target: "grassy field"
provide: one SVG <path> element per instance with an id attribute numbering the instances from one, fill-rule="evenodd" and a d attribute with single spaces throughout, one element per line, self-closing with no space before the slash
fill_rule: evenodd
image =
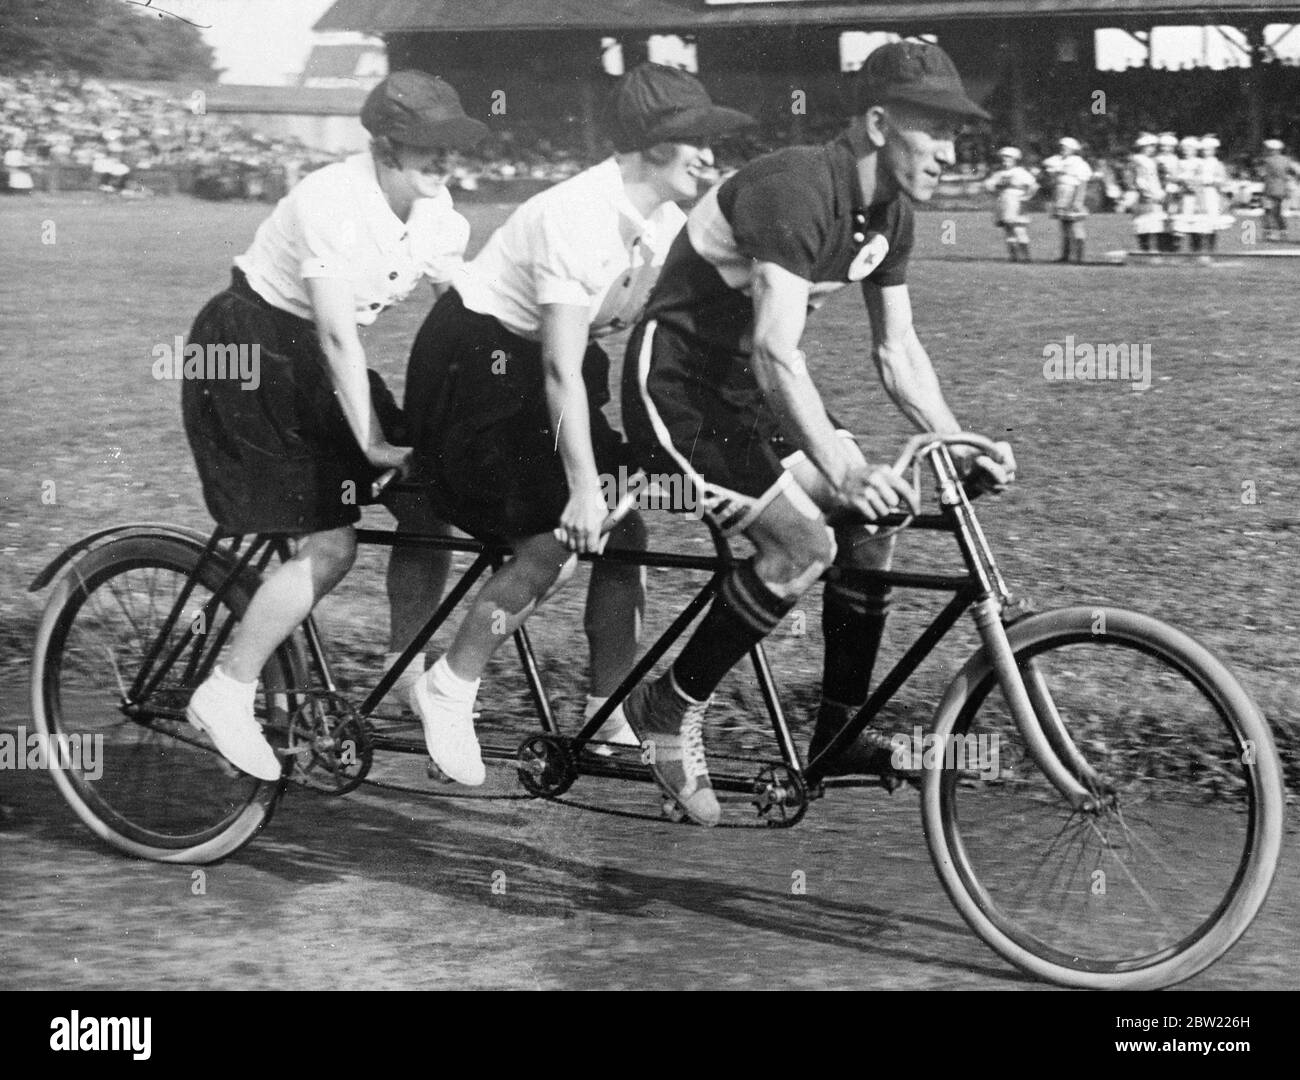
<path id="1" fill-rule="evenodd" d="M 1043 608 L 1078 602 L 1134 607 L 1186 629 L 1230 662 L 1273 722 L 1296 779 L 1300 700 L 1295 681 L 1300 644 L 1300 568 L 1297 533 L 1300 326 L 1294 308 L 1300 263 L 1277 259 L 1163 267 L 1005 263 L 999 234 L 985 213 L 921 214 L 911 286 L 917 328 L 965 426 L 1014 443 L 1020 480 L 1005 498 L 981 504 L 981 516 L 1012 586 Z M 209 527 L 179 415 L 179 385 L 153 380 L 151 349 L 186 332 L 196 311 L 227 279 L 230 260 L 247 246 L 266 206 L 38 196 L 0 201 L 0 232 L 8 266 L 0 322 L 0 368 L 5 378 L 0 432 L 0 674 L 18 682 L 43 598 L 25 591 L 34 574 L 65 545 L 96 528 L 128 521 L 166 520 Z M 860 299 L 846 289 L 812 319 L 804 345 L 830 408 L 862 436 L 870 457 L 891 459 L 910 430 L 890 405 L 865 356 L 867 334 Z M 381 553 L 370 552 L 321 613 L 328 634 L 346 647 L 349 678 L 362 680 L 372 669 L 386 629 Z M 1123 381 L 1053 381 L 1044 377 L 1044 349 L 1069 337 L 1076 342 L 1150 345 L 1151 383 L 1145 391 Z M 580 635 L 581 590 L 574 589 L 534 622 L 534 636 L 559 705 L 576 706 L 584 687 L 573 644 Z M 820 670 L 819 595 L 803 607 L 805 634 L 778 629 L 770 650 L 789 702 L 801 708 L 815 702 Z M 370 361 L 400 391 L 406 352 L 427 306 L 412 299 L 365 335 Z M 973 628 L 962 626 L 899 697 L 899 715 L 924 720 L 952 670 L 975 643 Z M 683 603 L 690 576 L 652 571 L 650 629 L 663 625 Z M 756 695 L 742 676 L 730 677 L 721 720 L 755 740 Z M 900 654 L 930 609 L 924 596 L 900 598 L 885 649 L 886 662 Z M 899 567 L 953 567 L 958 556 L 938 539 L 917 536 L 900 544 Z M 665 517 L 652 523 L 656 546 L 699 551 L 707 541 L 700 525 Z M 1104 216 L 1091 221 L 1090 255 L 1130 246 L 1126 219 Z M 483 692 L 485 713 L 513 712 L 520 686 L 502 676 Z M 504 217 L 507 207 L 469 206 L 476 247 Z M 1055 224 L 1040 217 L 1032 229 L 1039 259 L 1056 255 Z M 1230 232 L 1223 246 L 1230 253 L 1241 238 Z"/>

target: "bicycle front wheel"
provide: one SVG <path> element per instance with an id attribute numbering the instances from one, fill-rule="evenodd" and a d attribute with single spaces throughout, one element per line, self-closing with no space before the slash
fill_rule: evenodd
<path id="1" fill-rule="evenodd" d="M 1172 985 L 1204 969 L 1237 942 L 1265 900 L 1281 849 L 1284 797 L 1280 764 L 1266 721 L 1228 669 L 1192 638 L 1150 617 L 1116 609 L 1079 607 L 1033 616 L 1007 630 L 1017 665 L 1056 756 L 1089 793 L 1085 806 L 1074 806 L 1040 769 L 1019 730 L 983 651 L 955 679 L 937 713 L 922 797 L 928 843 L 943 884 L 964 918 L 987 943 L 1022 970 L 1066 986 L 1102 989 L 1148 989 Z"/>
<path id="2" fill-rule="evenodd" d="M 232 767 L 184 717 L 189 696 L 246 606 L 257 583 L 254 574 L 228 584 L 219 602 L 216 597 L 233 568 L 225 557 L 209 558 L 202 567 L 200 546 L 162 534 L 119 539 L 80 558 L 55 586 L 37 633 L 32 668 L 32 710 L 37 729 L 46 739 L 53 778 L 81 820 L 103 839 L 127 854 L 166 862 L 205 863 L 225 857 L 246 843 L 268 821 L 282 784 L 261 782 Z M 264 669 L 257 710 L 274 745 L 282 745 L 298 663 L 291 647 L 282 646 Z M 137 679 L 149 656 L 157 678 Z"/>

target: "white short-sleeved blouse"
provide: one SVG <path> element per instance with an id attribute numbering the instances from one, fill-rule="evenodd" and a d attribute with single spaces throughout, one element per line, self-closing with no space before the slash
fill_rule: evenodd
<path id="1" fill-rule="evenodd" d="M 674 203 L 665 203 L 644 218 L 627 198 L 618 164 L 613 157 L 527 200 L 496 232 L 478 255 L 459 270 L 453 281 L 467 309 L 494 317 L 511 332 L 530 340 L 540 340 L 541 306 L 548 304 L 586 306 L 591 312 L 590 335 L 597 338 L 624 329 L 639 318 L 671 244 L 687 218 Z"/>
<path id="2" fill-rule="evenodd" d="M 356 322 L 369 326 L 383 309 L 405 298 L 423 276 L 436 284 L 448 282 L 461 264 L 470 229 L 467 220 L 453 208 L 451 196 L 444 188 L 439 196 L 416 200 L 405 223 L 394 214 L 378 184 L 373 157 L 365 152 L 309 174 L 283 198 L 257 231 L 251 247 L 234 260 L 256 292 L 273 305 L 306 319 L 314 318 L 305 283 L 308 278 L 346 279 L 353 284 Z"/>

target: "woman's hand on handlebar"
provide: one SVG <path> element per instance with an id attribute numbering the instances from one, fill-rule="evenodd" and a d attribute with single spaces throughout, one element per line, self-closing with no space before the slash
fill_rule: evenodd
<path id="1" fill-rule="evenodd" d="M 599 487 L 571 493 L 560 519 L 560 525 L 554 532 L 556 539 L 565 545 L 568 550 L 582 554 L 600 552 L 605 545 L 606 538 L 601 529 L 609 513 L 603 492 Z"/>
<path id="2" fill-rule="evenodd" d="M 860 513 L 869 521 L 876 521 L 898 511 L 905 501 L 912 514 L 919 513 L 919 497 L 908 481 L 888 466 L 874 466 L 864 463 L 851 465 L 839 485 L 837 493 L 844 506 Z"/>

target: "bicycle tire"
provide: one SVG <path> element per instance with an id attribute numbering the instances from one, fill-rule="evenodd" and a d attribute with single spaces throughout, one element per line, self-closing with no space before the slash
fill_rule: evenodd
<path id="1" fill-rule="evenodd" d="M 947 893 L 971 928 L 1001 956 L 1028 973 L 1063 986 L 1098 989 L 1156 989 L 1176 984 L 1207 968 L 1236 943 L 1261 908 L 1271 884 L 1282 842 L 1284 807 L 1282 769 L 1267 723 L 1230 670 L 1191 637 L 1146 615 L 1110 608 L 1075 607 L 1032 616 L 1007 629 L 1019 670 L 1042 677 L 1069 739 L 1055 745 L 1062 760 L 1077 751 L 1094 777 L 1072 770 L 1095 797 L 1092 809 L 1074 810 L 1036 765 L 1011 717 L 986 649 L 976 654 L 951 683 L 935 714 L 933 758 L 923 780 L 923 816 L 930 854 Z M 1041 904 L 1028 896 L 1049 856 L 1074 853 L 1074 866 L 1052 870 Z M 990 752 L 1001 746 L 991 736 L 1014 741 L 1008 759 L 991 752 L 981 766 L 998 759 L 996 768 L 968 768 L 982 734 Z M 1152 842 L 1184 845 L 1176 868 L 1152 848 Z M 1099 677 L 1113 686 L 1107 694 L 1096 693 Z M 1090 844 L 1096 848 L 1091 870 L 1085 863 Z M 1137 867 L 1150 854 L 1153 867 Z"/>
<path id="2" fill-rule="evenodd" d="M 212 863 L 237 851 L 268 823 L 284 782 L 262 782 L 235 770 L 183 716 L 192 686 L 185 682 L 181 653 L 135 719 L 122 708 L 149 643 L 157 637 L 182 585 L 198 572 L 203 546 L 178 537 L 159 534 L 119 539 L 94 549 L 78 559 L 56 583 L 36 633 L 31 676 L 32 713 L 37 730 L 56 748 L 63 737 L 70 748 L 99 736 L 98 765 L 51 753 L 50 768 L 57 786 L 83 823 L 110 845 L 130 855 L 168 863 Z M 263 671 L 259 713 L 287 713 L 293 706 L 289 690 L 302 685 L 302 663 L 292 639 L 278 649 Z M 257 573 L 247 570 L 205 617 L 204 632 L 215 634 L 226 619 L 240 617 L 258 583 Z M 187 605 L 187 612 L 201 612 L 235 564 L 218 554 L 204 564 Z M 169 649 L 192 625 L 181 620 L 167 637 Z"/>

